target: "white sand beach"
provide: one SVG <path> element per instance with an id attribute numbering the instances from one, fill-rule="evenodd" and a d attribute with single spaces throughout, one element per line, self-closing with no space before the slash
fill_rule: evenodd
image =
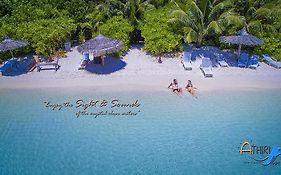
<path id="1" fill-rule="evenodd" d="M 264 63 L 260 63 L 260 66 L 255 70 L 247 68 L 230 67 L 226 68 L 218 67 L 214 66 L 213 70 L 214 78 L 205 78 L 199 67 L 202 61 L 199 59 L 192 63 L 193 70 L 189 71 L 183 69 L 180 57 L 172 58 L 163 58 L 163 63 L 161 64 L 157 63 L 157 58 L 151 56 L 137 47 L 131 47 L 127 54 L 122 59 L 127 65 L 122 69 L 110 74 L 100 75 L 86 71 L 77 70 L 82 57 L 75 47 L 72 52 L 67 53 L 67 58 L 62 58 L 59 63 L 62 67 L 56 72 L 53 70 L 44 70 L 40 72 L 35 71 L 25 74 L 11 77 L 3 76 L 0 77 L 0 89 L 8 89 L 41 88 L 43 89 L 56 87 L 71 88 L 77 88 L 90 87 L 94 89 L 111 90 L 154 90 L 167 91 L 167 87 L 175 77 L 178 81 L 181 88 L 185 87 L 188 79 L 190 79 L 199 91 L 218 90 L 227 90 L 244 89 L 248 90 L 265 89 L 281 89 L 281 69 L 274 68 Z"/>

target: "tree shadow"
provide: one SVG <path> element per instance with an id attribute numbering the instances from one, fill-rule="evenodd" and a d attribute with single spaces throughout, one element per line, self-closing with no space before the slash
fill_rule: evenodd
<path id="1" fill-rule="evenodd" d="M 122 59 L 110 57 L 106 57 L 104 61 L 104 65 L 98 64 L 94 64 L 92 61 L 88 63 L 85 69 L 87 71 L 91 73 L 99 74 L 101 75 L 110 74 L 118 71 L 124 69 L 127 64 L 127 63 L 122 60 Z"/>
<path id="2" fill-rule="evenodd" d="M 222 54 L 226 61 L 229 65 L 229 66 L 233 67 L 237 67 L 237 60 L 236 56 L 233 52 L 229 51 L 224 51 L 217 47 L 213 46 L 203 46 L 198 48 L 192 45 L 185 45 L 184 48 L 184 50 L 190 52 L 191 54 L 191 60 L 194 61 L 201 55 L 205 57 L 209 57 L 213 64 L 213 65 L 217 65 L 216 60 L 216 54 Z"/>

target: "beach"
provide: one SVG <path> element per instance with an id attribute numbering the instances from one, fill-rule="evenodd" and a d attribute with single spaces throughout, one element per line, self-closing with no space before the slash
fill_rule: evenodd
<path id="1" fill-rule="evenodd" d="M 148 175 L 167 175 L 268 174 L 281 174 L 281 107 L 281 0 L 261 1 L 215 1 L 130 1 L 110 0 L 92 1 L 81 0 L 65 1 L 61 0 L 40 2 L 33 0 L 27 2 L 22 0 L 14 1 L 6 0 L 0 3 L 0 158 L 0 175 L 26 174 L 31 175 L 85 175 L 89 174 L 108 175 Z"/>
<path id="2" fill-rule="evenodd" d="M 37 88 L 41 89 L 50 88 L 78 88 L 89 87 L 100 90 L 129 91 L 135 90 L 148 91 L 167 91 L 167 87 L 175 77 L 178 81 L 180 87 L 184 88 L 190 79 L 194 86 L 198 88 L 198 91 L 227 90 L 248 90 L 271 89 L 281 89 L 281 70 L 275 68 L 263 63 L 255 70 L 247 68 L 240 68 L 236 66 L 232 66 L 225 68 L 214 65 L 213 70 L 214 77 L 210 78 L 205 78 L 200 68 L 201 60 L 197 59 L 191 63 L 194 70 L 188 71 L 183 68 L 180 57 L 167 58 L 163 57 L 163 63 L 159 64 L 157 58 L 148 54 L 140 47 L 132 46 L 129 50 L 120 60 L 126 64 L 122 69 L 106 74 L 97 74 L 84 70 L 77 70 L 82 57 L 75 46 L 72 52 L 68 52 L 66 58 L 61 58 L 59 63 L 61 67 L 57 72 L 53 70 L 45 70 L 38 72 L 35 70 L 26 74 L 11 77 L 5 76 L 0 77 L 0 89 L 28 89 Z"/>

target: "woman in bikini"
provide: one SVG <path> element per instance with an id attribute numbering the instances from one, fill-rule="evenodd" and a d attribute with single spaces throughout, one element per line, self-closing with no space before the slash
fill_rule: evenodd
<path id="1" fill-rule="evenodd" d="M 195 88 L 196 89 L 198 88 L 193 87 L 193 85 L 191 81 L 192 80 L 188 80 L 187 87 L 186 85 L 186 89 L 192 96 L 196 96 L 195 92 Z"/>
<path id="2" fill-rule="evenodd" d="M 176 79 L 174 79 L 172 83 L 167 87 L 169 88 L 170 90 L 171 88 L 174 93 L 178 94 L 182 93 L 182 89 L 178 87 L 178 83 Z"/>

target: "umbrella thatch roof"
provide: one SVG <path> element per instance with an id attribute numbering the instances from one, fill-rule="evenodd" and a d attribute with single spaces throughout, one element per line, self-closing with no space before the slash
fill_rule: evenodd
<path id="1" fill-rule="evenodd" d="M 262 40 L 255 36 L 248 34 L 245 28 L 241 29 L 236 35 L 226 36 L 222 36 L 219 38 L 221 42 L 228 43 L 236 44 L 249 45 L 258 45 L 263 44 L 263 40 Z"/>
<path id="2" fill-rule="evenodd" d="M 124 44 L 123 43 L 123 42 L 119 40 L 106 37 L 100 34 L 99 35 L 92 39 L 82 44 L 77 48 L 80 53 L 91 52 L 97 57 L 98 56 L 100 56 L 110 54 L 116 52 L 122 48 Z"/>
<path id="3" fill-rule="evenodd" d="M 10 38 L 7 35 L 4 40 L 0 43 L 0 52 L 4 52 L 13 50 L 18 48 L 23 47 L 29 44 L 27 41 L 21 40 L 14 40 Z"/>

